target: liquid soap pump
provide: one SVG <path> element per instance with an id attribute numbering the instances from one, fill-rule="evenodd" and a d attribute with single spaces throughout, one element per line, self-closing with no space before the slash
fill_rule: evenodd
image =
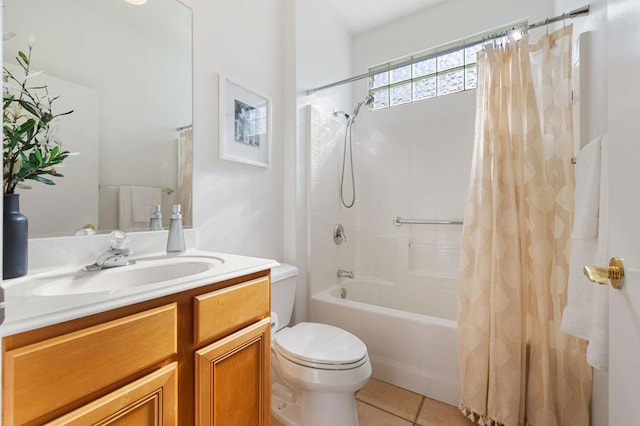
<path id="1" fill-rule="evenodd" d="M 153 231 L 163 230 L 162 224 L 161 219 L 162 221 L 161 214 L 161 205 L 157 205 L 153 207 L 150 220 L 150 229 Z"/>
<path id="2" fill-rule="evenodd" d="M 170 220 L 169 231 L 166 251 L 168 255 L 177 255 L 185 252 L 185 245 L 181 211 L 180 205 L 173 205 L 172 214 Z"/>

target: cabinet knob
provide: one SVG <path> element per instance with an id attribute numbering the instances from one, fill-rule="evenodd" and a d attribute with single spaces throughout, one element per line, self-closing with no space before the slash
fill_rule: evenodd
<path id="1" fill-rule="evenodd" d="M 592 282 L 603 285 L 611 284 L 614 289 L 619 289 L 622 287 L 624 278 L 624 268 L 622 259 L 613 257 L 610 260 L 608 267 L 588 265 L 584 266 L 583 271 L 586 277 Z"/>

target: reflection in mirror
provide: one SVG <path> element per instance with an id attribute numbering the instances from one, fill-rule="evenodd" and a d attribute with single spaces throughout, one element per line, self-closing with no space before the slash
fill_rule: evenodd
<path id="1" fill-rule="evenodd" d="M 32 55 L 32 70 L 45 72 L 32 80 L 34 84 L 48 84 L 50 94 L 59 96 L 54 112 L 74 111 L 71 115 L 60 117 L 56 132 L 65 149 L 79 154 L 66 159 L 59 171 L 65 176 L 55 180 L 55 187 L 27 181 L 33 189 L 18 190 L 22 212 L 29 218 L 29 237 L 73 235 L 86 224 L 92 224 L 99 233 L 114 229 L 133 230 L 148 230 L 152 206 L 161 205 L 163 226 L 167 228 L 172 204 L 182 204 L 184 226 L 191 226 L 192 156 L 192 84 L 191 11 L 177 0 L 152 0 L 141 6 L 135 6 L 121 0 L 5 0 L 3 12 L 3 65 L 15 70 L 17 51 L 26 51 L 29 36 L 33 34 L 36 40 Z"/>

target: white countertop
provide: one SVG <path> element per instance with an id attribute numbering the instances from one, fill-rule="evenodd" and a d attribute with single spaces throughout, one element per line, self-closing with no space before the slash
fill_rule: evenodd
<path id="1" fill-rule="evenodd" d="M 176 293 L 272 268 L 279 265 L 275 260 L 200 251 L 188 251 L 185 256 L 215 257 L 225 261 L 209 271 L 188 277 L 164 281 L 159 284 L 154 284 L 90 293 L 55 295 L 35 295 L 34 290 L 63 276 L 79 272 L 78 266 L 31 274 L 24 277 L 3 281 L 2 286 L 5 293 L 5 321 L 0 327 L 0 336 L 6 336 L 82 317 Z M 101 270 L 85 274 L 101 274 Z M 155 260 L 164 256 L 155 256 Z M 130 267 L 126 266 L 117 269 Z"/>

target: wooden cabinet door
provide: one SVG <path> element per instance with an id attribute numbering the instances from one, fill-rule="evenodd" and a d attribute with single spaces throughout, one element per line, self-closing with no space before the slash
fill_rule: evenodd
<path id="1" fill-rule="evenodd" d="M 209 426 L 271 426 L 270 404 L 271 395 L 270 362 L 270 319 L 266 318 L 196 352 L 195 357 L 195 381 L 196 425 Z"/>
<path id="2" fill-rule="evenodd" d="M 49 425 L 72 425 L 83 426 L 87 425 L 114 426 L 177 426 L 177 363 L 174 362 L 142 378 L 72 412 L 46 424 Z"/>

